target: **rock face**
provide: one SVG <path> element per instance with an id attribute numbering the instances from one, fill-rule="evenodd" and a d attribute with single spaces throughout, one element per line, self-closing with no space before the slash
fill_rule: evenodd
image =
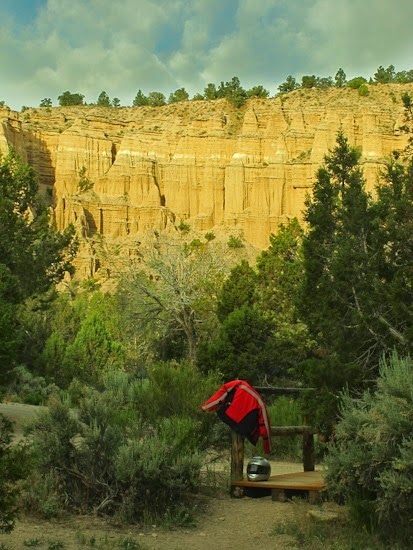
<path id="1" fill-rule="evenodd" d="M 278 98 L 249 100 L 240 110 L 225 101 L 191 101 L 158 107 L 121 108 L 79 107 L 29 109 L 22 113 L 0 109 L 0 149 L 4 154 L 11 145 L 37 170 L 42 191 L 52 200 L 57 226 L 62 229 L 72 222 L 77 226 L 82 240 L 77 266 L 84 276 L 92 275 L 102 264 L 97 261 L 96 243 L 121 243 L 121 255 L 136 254 L 137 243 L 148 230 L 175 232 L 183 221 L 199 236 L 208 232 L 238 235 L 258 249 L 268 247 L 270 234 L 276 232 L 278 225 L 294 217 L 301 219 L 306 195 L 311 191 L 316 172 L 328 150 L 334 147 L 339 128 L 343 129 L 351 144 L 361 148 L 364 173 L 369 190 L 373 190 L 385 161 L 394 150 L 403 150 L 408 138 L 400 129 L 403 124 L 402 91 L 413 93 L 413 84 L 369 85 L 369 95 L 361 97 L 355 89 L 302 89 Z"/>

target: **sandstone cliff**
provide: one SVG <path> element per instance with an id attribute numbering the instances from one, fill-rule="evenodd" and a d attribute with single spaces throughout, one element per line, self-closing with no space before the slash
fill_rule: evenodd
<path id="1" fill-rule="evenodd" d="M 394 150 L 403 150 L 408 137 L 399 130 L 403 123 L 402 91 L 413 92 L 413 84 L 399 85 L 369 85 L 369 95 L 364 97 L 352 89 L 301 90 L 273 99 L 254 99 L 238 110 L 224 100 L 212 102 L 190 101 L 157 108 L 148 107 L 111 109 L 98 107 L 46 108 L 31 109 L 18 113 L 5 109 L 0 112 L 0 150 L 6 152 L 12 145 L 36 168 L 44 195 L 52 197 L 56 221 L 59 229 L 74 221 L 82 241 L 77 266 L 82 277 L 92 275 L 104 261 L 104 251 L 117 243 L 119 256 L 138 254 L 138 244 L 148 230 L 173 233 L 184 220 L 197 237 L 209 231 L 219 234 L 238 234 L 259 250 L 269 245 L 269 236 L 280 224 L 295 216 L 301 219 L 306 195 L 311 189 L 316 172 L 328 150 L 334 146 L 338 129 L 343 129 L 351 144 L 360 147 L 368 187 L 373 190 L 384 162 Z M 90 184 L 83 192 L 78 188 L 82 172 Z M 97 242 L 102 249 L 97 254 Z"/>

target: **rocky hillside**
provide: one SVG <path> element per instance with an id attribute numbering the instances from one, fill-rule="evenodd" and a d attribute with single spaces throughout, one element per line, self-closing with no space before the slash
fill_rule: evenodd
<path id="1" fill-rule="evenodd" d="M 334 146 L 338 129 L 342 127 L 351 144 L 361 148 L 365 175 L 369 188 L 373 190 L 383 164 L 393 150 L 402 150 L 408 139 L 399 129 L 403 124 L 402 91 L 413 92 L 413 84 L 369 85 L 369 95 L 361 97 L 356 89 L 302 89 L 275 99 L 254 99 L 238 110 L 226 101 L 191 101 L 158 107 L 121 108 L 79 107 L 29 109 L 21 113 L 0 109 L 0 150 L 4 153 L 13 145 L 38 173 L 42 191 L 52 202 L 58 227 L 63 228 L 70 222 L 75 222 L 82 240 L 77 266 L 80 276 L 90 276 L 104 264 L 104 253 L 97 253 L 97 243 L 110 254 L 114 246 L 121 257 L 137 254 L 140 243 L 148 231 L 179 233 L 179 226 L 190 227 L 192 239 L 211 231 L 218 235 L 239 235 L 252 246 L 261 249 L 268 245 L 270 232 L 277 232 L 278 225 L 294 216 L 301 218 L 306 195 L 311 189 L 316 171 L 328 150 Z"/>

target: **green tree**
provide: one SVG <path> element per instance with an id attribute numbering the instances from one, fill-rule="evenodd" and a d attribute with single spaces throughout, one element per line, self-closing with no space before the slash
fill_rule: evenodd
<path id="1" fill-rule="evenodd" d="M 81 166 L 83 167 L 79 170 L 79 174 L 78 189 L 80 193 L 82 193 L 87 191 L 93 188 L 94 183 L 87 176 L 87 170 L 85 166 Z"/>
<path id="2" fill-rule="evenodd" d="M 312 88 L 317 87 L 317 77 L 314 75 L 304 75 L 302 78 L 301 83 L 301 87 L 304 88 Z"/>
<path id="3" fill-rule="evenodd" d="M 49 98 L 43 98 L 40 103 L 40 107 L 52 107 L 52 100 Z"/>
<path id="4" fill-rule="evenodd" d="M 58 97 L 59 105 L 62 106 L 75 106 L 84 105 L 84 95 L 83 95 L 79 93 L 71 93 L 70 91 L 66 91 L 59 95 Z"/>
<path id="5" fill-rule="evenodd" d="M 386 69 L 383 68 L 385 67 L 379 66 L 379 67 L 374 75 L 374 81 L 377 83 L 384 83 L 382 84 L 393 82 L 395 77 L 395 68 L 392 64 Z"/>
<path id="6" fill-rule="evenodd" d="M 404 106 L 405 114 L 405 123 L 403 127 L 403 131 L 409 134 L 409 140 L 403 155 L 408 161 L 411 164 L 413 156 L 413 97 L 407 92 L 403 92 L 402 97 L 402 101 Z"/>
<path id="7" fill-rule="evenodd" d="M 62 363 L 62 368 L 66 375 L 66 381 L 69 382 L 73 376 L 77 377 L 81 381 L 95 386 L 99 385 L 103 374 L 109 369 L 120 369 L 123 365 L 123 352 L 122 345 L 113 338 L 102 315 L 91 311 L 81 324 L 78 332 L 75 338 L 67 347 L 65 351 Z"/>
<path id="8" fill-rule="evenodd" d="M 335 76 L 335 86 L 339 88 L 341 88 L 345 86 L 347 81 L 346 79 L 346 75 L 343 69 L 341 68 L 339 68 Z"/>
<path id="9" fill-rule="evenodd" d="M 133 106 L 137 107 L 138 106 L 144 106 L 149 105 L 149 101 L 148 97 L 144 95 L 142 91 L 139 89 L 133 101 Z"/>
<path id="10" fill-rule="evenodd" d="M 133 269 L 128 277 L 123 280 L 118 293 L 119 306 L 123 312 L 125 324 L 124 330 L 137 345 L 136 353 L 144 360 L 153 355 L 157 358 L 168 359 L 186 357 L 194 364 L 198 344 L 203 335 L 214 328 L 215 320 L 214 309 L 216 298 L 216 288 L 220 283 L 224 266 L 207 248 L 189 247 L 174 245 L 166 239 L 158 239 L 153 252 L 147 259 L 145 268 Z M 172 351 L 172 355 L 162 356 L 165 351 Z"/>
<path id="11" fill-rule="evenodd" d="M 404 165 L 395 161 L 389 162 L 383 172 L 381 184 L 377 188 L 377 198 L 370 209 L 375 225 L 374 242 L 376 274 L 372 296 L 372 304 L 363 314 L 368 317 L 368 325 L 374 334 L 378 351 L 388 352 L 392 349 L 397 349 L 400 354 L 407 355 L 413 353 L 413 289 L 411 283 L 413 264 L 413 240 L 412 236 L 413 196 L 412 186 L 413 178 L 413 165 L 411 159 Z"/>
<path id="12" fill-rule="evenodd" d="M 372 344 L 359 310 L 362 299 L 368 297 L 371 271 L 371 248 L 369 240 L 371 236 L 371 217 L 368 211 L 369 199 L 359 163 L 360 153 L 357 149 L 351 147 L 341 130 L 337 138 L 337 144 L 330 154 L 325 156 L 325 165 L 318 170 L 312 198 L 307 200 L 306 205 L 305 219 L 308 224 L 308 231 L 303 241 L 304 265 L 305 273 L 303 291 L 303 302 L 305 317 L 313 336 L 323 348 L 339 354 L 345 362 L 359 359 L 365 354 L 367 341 Z"/>
<path id="13" fill-rule="evenodd" d="M 112 106 L 115 108 L 119 108 L 121 105 L 120 99 L 116 97 L 114 98 L 113 98 L 112 102 Z"/>
<path id="14" fill-rule="evenodd" d="M 296 304 L 299 285 L 303 275 L 301 248 L 302 231 L 296 219 L 285 226 L 281 226 L 279 233 L 270 237 L 271 246 L 258 257 L 256 269 L 252 268 L 245 260 L 233 268 L 218 294 L 217 315 L 221 324 L 220 329 L 214 338 L 201 346 L 198 361 L 201 368 L 207 370 L 216 366 L 227 376 L 247 376 L 257 381 L 266 378 L 273 380 L 277 377 L 290 378 L 289 369 L 304 358 L 309 352 L 311 342 L 305 324 L 299 319 Z M 237 372 L 236 361 L 237 353 L 242 354 L 242 364 Z M 251 371 L 248 375 L 246 366 L 250 361 Z M 254 331 L 250 331 L 251 323 L 255 323 Z M 237 351 L 237 344 L 242 346 Z M 242 323 L 246 323 L 247 331 Z"/>
<path id="15" fill-rule="evenodd" d="M 9 271 L 15 282 L 15 299 L 23 299 L 31 295 L 44 293 L 54 283 L 60 280 L 66 271 L 71 270 L 70 261 L 65 252 L 73 241 L 73 227 L 62 233 L 57 232 L 50 224 L 50 214 L 39 198 L 37 181 L 34 170 L 30 166 L 26 165 L 16 153 L 12 151 L 8 156 L 3 158 L 0 165 L 0 256 L 3 269 Z M 70 248 L 69 253 L 73 254 L 74 250 Z"/>
<path id="16" fill-rule="evenodd" d="M 360 76 L 352 79 L 347 82 L 347 87 L 354 89 L 359 89 L 363 84 L 367 84 L 367 81 L 364 77 Z"/>
<path id="17" fill-rule="evenodd" d="M 332 77 L 328 76 L 329 77 L 317 77 L 317 80 L 316 87 L 319 88 L 323 89 L 333 87 L 334 85 Z"/>
<path id="18" fill-rule="evenodd" d="M 286 81 L 278 86 L 278 89 L 280 93 L 287 93 L 293 91 L 298 88 L 300 87 L 296 80 L 293 76 L 289 75 L 286 79 Z"/>
<path id="19" fill-rule="evenodd" d="M 17 498 L 20 491 L 17 482 L 27 475 L 27 458 L 25 450 L 13 443 L 13 429 L 12 422 L 0 413 L 0 533 L 10 533 L 14 528 L 15 524 L 15 520 L 18 515 L 18 509 Z"/>
<path id="20" fill-rule="evenodd" d="M 217 315 L 220 322 L 222 322 L 235 310 L 244 306 L 252 306 L 255 301 L 255 297 L 257 278 L 256 272 L 245 259 L 239 264 L 232 269 L 228 278 L 226 279 L 218 296 L 217 309 Z"/>
<path id="21" fill-rule="evenodd" d="M 253 87 L 247 91 L 247 94 L 248 98 L 255 98 L 253 97 L 260 98 L 268 98 L 270 94 L 268 90 L 263 87 L 262 85 L 258 85 Z"/>
<path id="22" fill-rule="evenodd" d="M 72 226 L 62 233 L 56 231 L 50 221 L 50 212 L 41 201 L 38 194 L 38 186 L 34 170 L 26 164 L 13 151 L 1 160 L 0 169 L 0 300 L 1 306 L 0 323 L 5 330 L 0 332 L 0 350 L 1 364 L 12 368 L 15 358 L 18 330 L 17 306 L 30 297 L 41 296 L 63 277 L 65 271 L 73 271 L 70 262 L 74 254 L 74 230 Z"/>
<path id="23" fill-rule="evenodd" d="M 108 95 L 105 91 L 102 91 L 99 95 L 97 101 L 97 105 L 99 106 L 110 107 L 111 105 L 110 99 Z"/>
<path id="24" fill-rule="evenodd" d="M 218 92 L 215 84 L 214 83 L 210 83 L 205 87 L 204 92 L 204 98 L 207 100 L 213 100 L 218 99 Z"/>
<path id="25" fill-rule="evenodd" d="M 299 224 L 297 219 L 292 219 L 288 224 L 280 226 L 278 233 L 270 236 L 270 246 L 260 254 L 257 260 L 257 277 L 255 297 L 257 307 L 262 314 L 271 324 L 274 341 L 273 352 L 279 368 L 283 369 L 285 378 L 290 376 L 289 369 L 304 359 L 309 353 L 313 343 L 309 336 L 307 326 L 300 318 L 297 307 L 300 285 L 304 275 L 302 248 L 303 231 Z"/>
<path id="26" fill-rule="evenodd" d="M 225 82 L 221 82 L 219 87 L 217 91 L 218 98 L 225 98 L 232 102 L 236 107 L 242 106 L 245 102 L 247 98 L 247 92 L 243 89 L 241 85 L 238 77 L 234 76 L 230 81 Z"/>
<path id="27" fill-rule="evenodd" d="M 325 159 L 325 164 L 318 170 L 312 197 L 307 198 L 305 216 L 308 228 L 303 240 L 304 275 L 300 298 L 298 302 L 300 316 L 308 327 L 310 336 L 315 343 L 313 347 L 314 358 L 301 365 L 298 371 L 303 377 L 304 384 L 317 388 L 316 393 L 309 396 L 305 406 L 317 420 L 319 426 L 328 433 L 337 413 L 337 392 L 345 384 L 353 391 L 370 383 L 378 350 L 378 343 L 369 321 L 372 302 L 372 289 L 375 275 L 374 252 L 372 245 L 373 221 L 369 210 L 370 198 L 365 189 L 365 184 L 359 164 L 360 152 L 349 146 L 348 141 L 340 130 L 337 139 L 337 145 Z"/>
<path id="28" fill-rule="evenodd" d="M 148 105 L 157 107 L 158 106 L 162 106 L 166 104 L 166 100 L 164 94 L 160 92 L 153 91 L 148 94 Z"/>
<path id="29" fill-rule="evenodd" d="M 402 83 L 406 83 L 413 82 L 413 69 L 406 71 L 400 71 L 395 74 L 394 78 L 394 82 Z"/>
<path id="30" fill-rule="evenodd" d="M 263 381 L 267 376 L 274 377 L 278 370 L 278 366 L 273 351 L 273 337 L 270 324 L 256 308 L 244 305 L 230 313 L 223 322 L 216 338 L 210 343 L 204 343 L 200 346 L 198 356 L 198 366 L 204 372 L 214 371 L 222 373 L 225 380 L 239 378 L 245 379 L 252 384 L 257 384 Z"/>
<path id="31" fill-rule="evenodd" d="M 303 371 L 308 380 L 321 384 L 330 379 L 329 386 L 337 394 L 337 385 L 333 378 L 341 377 L 341 384 L 353 389 L 362 388 L 372 383 L 381 356 L 395 350 L 404 355 L 412 354 L 413 298 L 411 283 L 413 245 L 412 238 L 413 195 L 412 191 L 413 171 L 412 154 L 410 148 L 387 164 L 373 198 L 367 194 L 358 161 L 361 153 L 348 145 L 347 141 L 340 132 L 333 154 L 325 156 L 325 165 L 318 171 L 312 198 L 307 201 L 305 218 L 308 223 L 308 230 L 303 241 L 305 275 L 300 304 L 301 313 L 306 322 L 317 345 L 314 350 L 317 359 Z M 411 131 L 411 102 L 408 94 L 403 100 L 406 111 L 406 131 Z M 321 398 L 318 394 L 316 408 Z"/>
<path id="32" fill-rule="evenodd" d="M 77 290 L 73 296 L 66 294 L 59 295 L 52 307 L 49 321 L 50 331 L 41 353 L 40 363 L 46 376 L 61 387 L 67 387 L 74 377 L 84 383 L 99 386 L 105 372 L 109 369 L 116 370 L 125 366 L 125 352 L 119 327 L 120 322 L 113 298 L 98 291 Z"/>
<path id="33" fill-rule="evenodd" d="M 186 101 L 189 99 L 189 95 L 185 88 L 181 88 L 179 89 L 178 89 L 174 92 L 170 94 L 168 102 L 171 104 L 172 103 Z"/>

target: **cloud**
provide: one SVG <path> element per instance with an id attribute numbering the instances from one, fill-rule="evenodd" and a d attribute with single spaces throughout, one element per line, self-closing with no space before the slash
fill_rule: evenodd
<path id="1" fill-rule="evenodd" d="M 353 75 L 373 74 L 379 65 L 387 66 L 393 64 L 400 70 L 413 67 L 413 63 L 410 55 L 410 67 L 408 57 L 413 45 L 413 37 L 411 31 L 411 21 L 413 21 L 413 3 L 409 0 L 399 0 L 395 3 L 387 0 L 375 0 L 374 5 L 364 0 L 348 0 L 335 3 L 328 0 L 316 0 L 308 11 L 308 27 L 307 31 L 311 39 L 315 70 L 325 67 L 332 69 L 334 62 L 339 61 L 340 66 L 348 67 L 349 72 Z"/>
<path id="2" fill-rule="evenodd" d="M 162 92 L 166 95 L 183 86 L 192 94 L 202 91 L 208 82 L 221 83 L 237 75 L 246 89 L 261 83 L 273 93 L 290 73 L 299 80 L 303 75 L 334 76 L 339 67 L 343 67 L 348 76 L 372 76 L 379 65 L 395 65 L 396 70 L 411 69 L 413 3 L 409 0 L 375 0 L 374 7 L 364 0 L 224 0 L 49 0 L 1 0 L 0 5 L 0 50 L 1 98 L 17 110 L 23 105 L 37 106 L 44 97 L 50 97 L 57 105 L 57 96 L 66 90 L 84 94 L 88 102 L 95 101 L 102 90 L 130 105 L 138 89 Z"/>

